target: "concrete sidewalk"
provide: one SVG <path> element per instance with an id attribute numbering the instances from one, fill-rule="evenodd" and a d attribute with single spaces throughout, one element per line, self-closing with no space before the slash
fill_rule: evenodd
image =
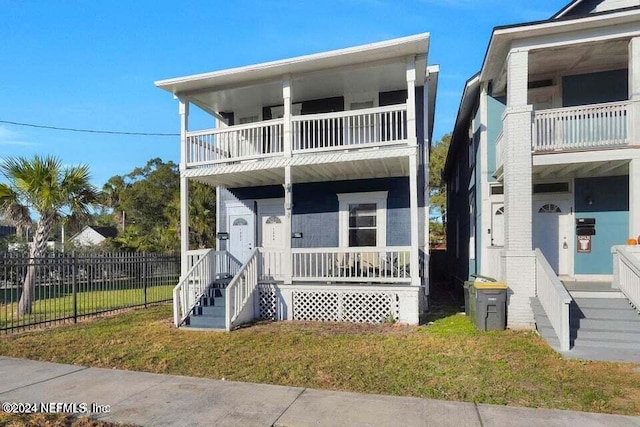
<path id="1" fill-rule="evenodd" d="M 109 421 L 147 426 L 155 425 L 198 426 L 447 426 L 530 426 L 534 425 L 555 426 L 640 426 L 640 417 L 629 417 L 555 410 L 543 410 L 412 398 L 337 392 L 290 387 L 245 383 L 146 373 L 83 367 L 0 357 L 0 402 L 52 402 L 109 405 L 109 412 L 96 417 Z"/>

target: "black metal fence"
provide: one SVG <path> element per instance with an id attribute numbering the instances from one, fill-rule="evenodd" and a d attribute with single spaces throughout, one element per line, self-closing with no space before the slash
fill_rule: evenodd
<path id="1" fill-rule="evenodd" d="M 180 256 L 138 253 L 61 254 L 53 253 L 41 258 L 30 258 L 24 254 L 0 253 L 0 334 L 77 320 L 127 308 L 151 305 L 172 300 L 172 288 L 177 284 L 180 272 Z M 24 294 L 24 285 L 31 283 L 31 301 L 20 301 Z M 32 280 L 25 280 L 28 275 Z"/>

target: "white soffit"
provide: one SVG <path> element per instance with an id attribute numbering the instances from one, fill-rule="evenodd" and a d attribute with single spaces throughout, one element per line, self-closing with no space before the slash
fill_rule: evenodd
<path id="1" fill-rule="evenodd" d="M 288 74 L 297 74 L 386 60 L 412 55 L 428 55 L 429 41 L 429 32 L 421 34 L 353 47 L 269 62 L 207 73 L 156 81 L 155 86 L 177 95 L 181 93 L 201 90 L 205 89 L 210 90 L 232 86 L 238 86 L 253 82 L 270 80 Z"/>

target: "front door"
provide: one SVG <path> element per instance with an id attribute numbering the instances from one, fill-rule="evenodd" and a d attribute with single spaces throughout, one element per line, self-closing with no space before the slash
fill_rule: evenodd
<path id="1" fill-rule="evenodd" d="M 270 200 L 258 201 L 259 221 L 260 227 L 259 236 L 262 249 L 261 276 L 266 279 L 279 280 L 283 277 L 282 264 L 282 259 L 285 247 L 286 240 L 284 208 L 284 199 L 276 199 Z"/>
<path id="2" fill-rule="evenodd" d="M 504 204 L 500 203 L 501 204 L 492 204 L 492 216 L 491 239 L 491 246 L 504 246 Z"/>
<path id="3" fill-rule="evenodd" d="M 540 249 L 551 266 L 558 275 L 570 275 L 570 265 L 569 258 L 572 253 L 570 246 L 572 245 L 570 221 L 571 215 L 571 204 L 569 200 L 533 201 L 533 247 Z"/>
<path id="4" fill-rule="evenodd" d="M 247 262 L 251 253 L 255 246 L 254 235 L 254 213 L 248 208 L 243 206 L 239 207 L 228 208 L 229 240 L 228 245 L 229 253 L 241 263 L 243 264 Z"/>

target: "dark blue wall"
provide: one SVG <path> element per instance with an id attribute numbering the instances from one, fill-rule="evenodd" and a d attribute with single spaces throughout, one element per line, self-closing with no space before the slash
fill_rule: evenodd
<path id="1" fill-rule="evenodd" d="M 575 203 L 576 211 L 575 218 L 596 218 L 596 235 L 592 237 L 592 253 L 575 253 L 575 274 L 612 274 L 612 256 L 610 250 L 612 246 L 625 244 L 628 232 L 629 216 L 629 176 L 617 176 L 615 177 L 607 177 L 576 179 L 575 184 Z M 588 204 L 590 199 L 593 204 Z"/>
<path id="2" fill-rule="evenodd" d="M 293 189 L 293 203 L 292 232 L 303 232 L 303 239 L 292 239 L 292 246 L 301 248 L 320 247 L 339 247 L 339 222 L 338 215 L 339 205 L 337 193 L 346 193 L 388 191 L 387 206 L 387 246 L 410 246 L 409 180 L 405 177 L 391 178 L 294 184 Z M 284 197 L 283 186 L 265 186 L 263 187 L 239 188 L 229 190 L 240 200 Z"/>
<path id="3" fill-rule="evenodd" d="M 608 102 L 622 101 L 628 99 L 628 70 L 624 69 L 622 70 L 617 70 L 563 77 L 562 84 L 562 98 L 564 107 L 603 103 Z"/>

